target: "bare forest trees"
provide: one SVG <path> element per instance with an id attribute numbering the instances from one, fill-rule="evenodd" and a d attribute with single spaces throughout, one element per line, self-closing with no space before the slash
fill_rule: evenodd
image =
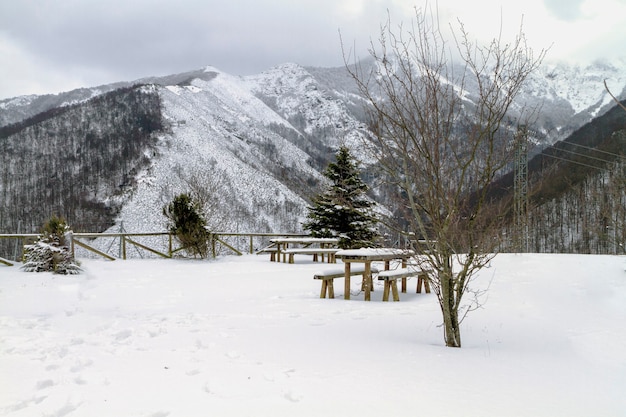
<path id="1" fill-rule="evenodd" d="M 0 222 L 5 232 L 18 230 L 21 220 L 21 231 L 31 232 L 53 214 L 61 215 L 77 231 L 103 230 L 112 225 L 119 206 L 114 197 L 122 194 L 132 185 L 136 173 L 150 164 L 150 155 L 156 153 L 156 133 L 163 130 L 160 97 L 151 88 L 138 86 L 119 89 L 93 98 L 89 101 L 50 110 L 18 123 L 0 128 Z"/>
<path id="2" fill-rule="evenodd" d="M 450 49 L 432 13 L 417 10 L 409 31 L 402 26 L 394 29 L 389 21 L 382 27 L 378 43 L 371 43 L 370 53 L 375 62 L 375 69 L 371 73 L 362 65 L 346 65 L 362 93 L 371 103 L 370 119 L 374 136 L 368 150 L 376 157 L 382 178 L 387 180 L 399 206 L 395 226 L 423 241 L 421 259 L 436 292 L 443 316 L 445 345 L 452 347 L 461 347 L 460 323 L 466 314 L 477 306 L 477 300 L 465 301 L 462 296 L 472 291 L 469 284 L 477 271 L 487 265 L 497 251 L 504 218 L 499 208 L 486 199 L 488 186 L 511 160 L 510 142 L 517 126 L 506 126 L 506 115 L 526 78 L 542 61 L 545 51 L 536 56 L 527 46 L 521 29 L 512 43 L 506 43 L 498 37 L 485 47 L 472 43 L 462 23 L 454 33 L 454 48 Z M 468 95 L 466 87 L 471 84 L 478 95 Z M 458 62 L 453 62 L 452 55 L 459 55 Z"/>

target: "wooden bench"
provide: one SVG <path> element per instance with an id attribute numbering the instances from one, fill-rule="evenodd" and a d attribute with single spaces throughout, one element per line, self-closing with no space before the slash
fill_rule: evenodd
<path id="1" fill-rule="evenodd" d="M 281 252 L 288 255 L 288 263 L 294 264 L 294 255 L 297 254 L 309 255 L 313 255 L 313 261 L 316 262 L 318 261 L 318 255 L 321 255 L 323 262 L 324 260 L 324 256 L 327 255 L 327 263 L 335 263 L 335 253 L 340 249 L 334 248 L 294 248 L 290 249 L 286 249 Z"/>
<path id="2" fill-rule="evenodd" d="M 403 292 L 405 292 L 405 278 L 417 276 L 418 280 L 421 273 L 420 269 L 408 268 L 399 268 L 397 269 L 380 271 L 378 274 L 378 280 L 383 280 L 384 282 L 383 301 L 389 301 L 389 293 L 391 288 L 394 301 L 400 301 L 397 286 L 397 279 L 403 279 Z"/>
<path id="3" fill-rule="evenodd" d="M 276 255 L 278 251 L 278 249 L 274 247 L 266 247 L 256 252 L 257 255 L 265 253 L 269 253 L 270 255 L 270 261 L 273 262 L 277 261 L 276 259 Z"/>
<path id="4" fill-rule="evenodd" d="M 414 260 L 408 264 L 410 268 L 418 272 L 417 277 L 417 284 L 416 293 L 421 293 L 423 287 L 426 293 L 430 293 L 430 282 L 428 278 L 428 271 L 432 271 L 430 267 L 426 262 L 419 263 Z M 406 292 L 406 280 L 407 279 L 403 278 L 402 287 L 402 292 Z"/>
<path id="5" fill-rule="evenodd" d="M 333 268 L 317 272 L 314 276 L 314 279 L 322 280 L 322 285 L 321 289 L 320 298 L 326 298 L 326 294 L 328 294 L 328 298 L 334 298 L 334 285 L 333 283 L 335 278 L 345 278 L 345 268 Z M 365 266 L 357 266 L 355 265 L 351 267 L 350 276 L 364 275 L 365 270 Z M 378 269 L 371 267 L 371 273 L 377 273 Z"/>
<path id="6" fill-rule="evenodd" d="M 430 287 L 430 282 L 427 274 L 423 271 L 419 271 L 416 293 L 421 293 L 422 285 L 424 288 L 426 293 L 430 293 L 431 292 Z"/>

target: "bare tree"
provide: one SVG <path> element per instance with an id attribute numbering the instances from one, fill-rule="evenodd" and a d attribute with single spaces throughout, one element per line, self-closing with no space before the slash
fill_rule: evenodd
<path id="1" fill-rule="evenodd" d="M 625 106 L 612 94 L 607 85 L 606 80 L 604 80 L 604 83 L 605 89 L 611 97 L 616 104 L 626 111 L 626 106 Z"/>
<path id="2" fill-rule="evenodd" d="M 162 186 L 160 198 L 163 205 L 167 204 L 177 195 L 181 193 L 189 193 L 199 205 L 201 213 L 206 220 L 209 230 L 228 230 L 230 226 L 230 220 L 220 207 L 224 205 L 223 197 L 219 191 L 225 188 L 226 177 L 223 171 L 216 167 L 215 161 L 206 161 L 206 169 L 199 171 L 186 171 L 182 165 L 176 165 L 173 169 L 173 175 L 170 182 Z"/>
<path id="3" fill-rule="evenodd" d="M 504 43 L 499 36 L 485 47 L 472 43 L 462 23 L 455 31 L 451 49 L 446 42 L 433 12 L 416 9 L 415 17 L 408 31 L 401 25 L 393 30 L 389 20 L 381 28 L 379 41 L 371 43 L 369 52 L 374 61 L 374 69 L 361 63 L 352 64 L 344 49 L 346 67 L 371 105 L 371 126 L 374 133 L 369 148 L 377 159 L 381 172 L 397 195 L 403 230 L 423 240 L 422 252 L 419 258 L 422 269 L 428 272 L 442 310 L 445 345 L 452 347 L 461 347 L 460 323 L 467 313 L 480 304 L 475 301 L 464 304 L 463 297 L 465 293 L 475 293 L 469 285 L 476 272 L 488 264 L 497 251 L 504 219 L 502 208 L 490 200 L 489 185 L 511 160 L 512 150 L 509 142 L 517 128 L 513 123 L 506 127 L 507 113 L 529 74 L 539 66 L 545 55 L 544 49 L 536 58 L 526 44 L 521 28 L 512 43 Z"/>

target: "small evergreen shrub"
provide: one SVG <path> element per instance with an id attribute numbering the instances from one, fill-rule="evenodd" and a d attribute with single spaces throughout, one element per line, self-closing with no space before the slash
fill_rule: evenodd
<path id="1" fill-rule="evenodd" d="M 37 242 L 33 244 L 25 246 L 24 256 L 22 270 L 29 272 L 53 272 L 57 274 L 78 274 L 81 270 L 78 264 L 75 260 L 68 245 L 66 236 L 70 229 L 66 222 L 61 218 L 54 216 L 43 225 L 43 227 Z"/>
<path id="2" fill-rule="evenodd" d="M 168 230 L 174 234 L 176 238 L 185 250 L 192 255 L 206 258 L 208 254 L 208 242 L 211 235 L 206 228 L 206 222 L 201 213 L 201 206 L 197 199 L 192 198 L 189 194 L 184 193 L 175 197 L 172 202 L 163 208 L 163 213 L 169 221 Z"/>

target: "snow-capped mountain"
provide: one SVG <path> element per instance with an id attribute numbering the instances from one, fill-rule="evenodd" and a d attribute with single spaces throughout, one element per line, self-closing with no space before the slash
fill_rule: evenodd
<path id="1" fill-rule="evenodd" d="M 284 136 L 299 136 L 297 130 L 262 102 L 237 78 L 208 67 L 202 78 L 195 78 L 184 85 L 157 86 L 162 102 L 164 117 L 171 129 L 160 136 L 159 157 L 154 159 L 150 167 L 141 174 L 135 191 L 124 204 L 118 219 L 138 230 L 160 230 L 163 226 L 163 216 L 145 216 L 146 210 L 157 211 L 175 195 L 193 188 L 206 192 L 212 213 L 210 226 L 223 230 L 257 231 L 284 230 L 298 230 L 307 202 L 308 184 L 315 184 L 321 180 L 321 174 L 309 164 L 309 155 L 288 140 Z M 277 131 L 289 132 L 282 137 Z"/>
<path id="2" fill-rule="evenodd" d="M 605 89 L 604 81 L 613 88 L 612 93 L 620 99 L 626 98 L 626 58 L 612 61 L 598 61 L 584 67 L 565 63 L 551 64 L 546 64 L 541 67 L 529 77 L 517 101 L 538 109 L 534 130 L 542 135 L 542 146 L 549 145 L 565 138 L 574 131 L 594 118 L 603 114 L 615 105 L 612 99 Z"/>
<path id="3" fill-rule="evenodd" d="M 158 87 L 163 107 L 163 116 L 172 130 L 161 136 L 161 155 L 144 174 L 131 198 L 124 203 L 119 218 L 126 224 L 137 225 L 140 230 L 155 229 L 164 222 L 161 217 L 134 216 L 157 202 L 162 204 L 189 187 L 189 182 L 199 181 L 218 191 L 219 202 L 212 203 L 213 227 L 222 230 L 299 232 L 306 213 L 306 207 L 323 178 L 320 173 L 330 160 L 340 143 L 351 145 L 357 155 L 359 142 L 366 129 L 365 124 L 356 118 L 339 94 L 325 86 L 306 69 L 294 64 L 284 64 L 256 76 L 236 77 L 210 67 L 175 85 L 163 85 Z M 179 177 L 173 179 L 172 172 Z M 163 191 L 165 183 L 169 189 Z"/>
<path id="4" fill-rule="evenodd" d="M 323 179 L 321 174 L 339 144 L 347 144 L 366 167 L 368 162 L 360 150 L 360 140 L 368 133 L 362 100 L 345 68 L 305 68 L 295 64 L 284 64 L 257 75 L 243 77 L 233 76 L 211 67 L 185 73 L 77 90 L 56 95 L 18 97 L 0 101 L 1 140 L 11 149 L 17 149 L 13 141 L 23 141 L 14 134 L 22 128 L 31 129 L 32 144 L 53 139 L 63 148 L 65 140 L 72 143 L 76 164 L 80 164 L 88 144 L 82 145 L 86 138 L 105 139 L 120 132 L 104 133 L 87 106 L 97 98 L 137 84 L 146 85 L 144 93 L 157 95 L 160 103 L 159 112 L 163 127 L 153 133 L 155 142 L 144 149 L 142 154 L 122 163 L 120 174 L 110 173 L 110 184 L 85 185 L 80 195 L 94 203 L 103 204 L 118 227 L 122 221 L 127 231 L 152 231 L 165 229 L 161 209 L 175 194 L 190 190 L 203 191 L 211 215 L 210 224 L 214 229 L 255 232 L 298 232 L 309 201 Z M 609 63 L 596 63 L 587 67 L 548 64 L 532 75 L 518 100 L 518 104 L 540 109 L 533 129 L 541 147 L 556 142 L 611 107 L 610 98 L 603 85 L 605 78 L 616 88 L 613 93 L 621 97 L 626 96 L 626 59 Z M 26 215 L 21 204 L 0 206 L 1 231 L 14 233 L 19 219 L 23 230 L 36 230 L 51 213 L 34 209 Z M 0 188 L 7 202 L 15 189 L 26 185 L 12 180 Z M 64 181 L 81 183 L 80 168 L 65 170 Z M 10 178 L 17 161 L 0 167 L 1 178 Z M 38 182 L 44 191 L 47 179 L 55 175 L 47 170 Z M 61 131 L 46 124 L 53 118 L 61 118 L 57 124 L 66 127 Z M 99 114 L 122 111 L 105 106 L 93 111 Z M 73 123 L 82 125 L 81 134 L 74 137 Z M 131 108 L 128 118 L 131 124 L 137 117 Z M 123 152 L 109 158 L 124 158 Z M 55 207 L 64 210 L 62 200 Z"/>
<path id="5" fill-rule="evenodd" d="M 612 102 L 604 87 L 605 79 L 613 89 L 613 93 L 621 99 L 626 98 L 626 58 L 609 61 L 597 61 L 585 66 L 562 63 L 546 63 L 530 76 L 517 100 L 518 105 L 540 109 L 541 114 L 536 121 L 537 132 L 541 132 L 546 143 L 552 143 L 566 136 L 581 125 L 602 114 L 612 106 Z M 354 83 L 343 67 L 335 68 L 302 67 L 296 64 L 282 64 L 257 75 L 242 77 L 233 77 L 241 87 L 250 91 L 283 117 L 297 122 L 306 119 L 310 127 L 333 127 L 349 132 L 364 119 L 362 104 Z M 106 92 L 136 84 L 155 84 L 163 86 L 184 84 L 196 79 L 202 80 L 212 75 L 204 69 L 161 77 L 148 77 L 130 82 L 122 82 L 90 88 L 83 88 L 53 95 L 30 95 L 0 100 L 0 126 L 12 124 L 52 108 L 79 103 Z M 330 113 L 339 118 L 331 121 L 327 118 Z M 338 109 L 338 101 L 343 102 L 344 109 Z"/>

